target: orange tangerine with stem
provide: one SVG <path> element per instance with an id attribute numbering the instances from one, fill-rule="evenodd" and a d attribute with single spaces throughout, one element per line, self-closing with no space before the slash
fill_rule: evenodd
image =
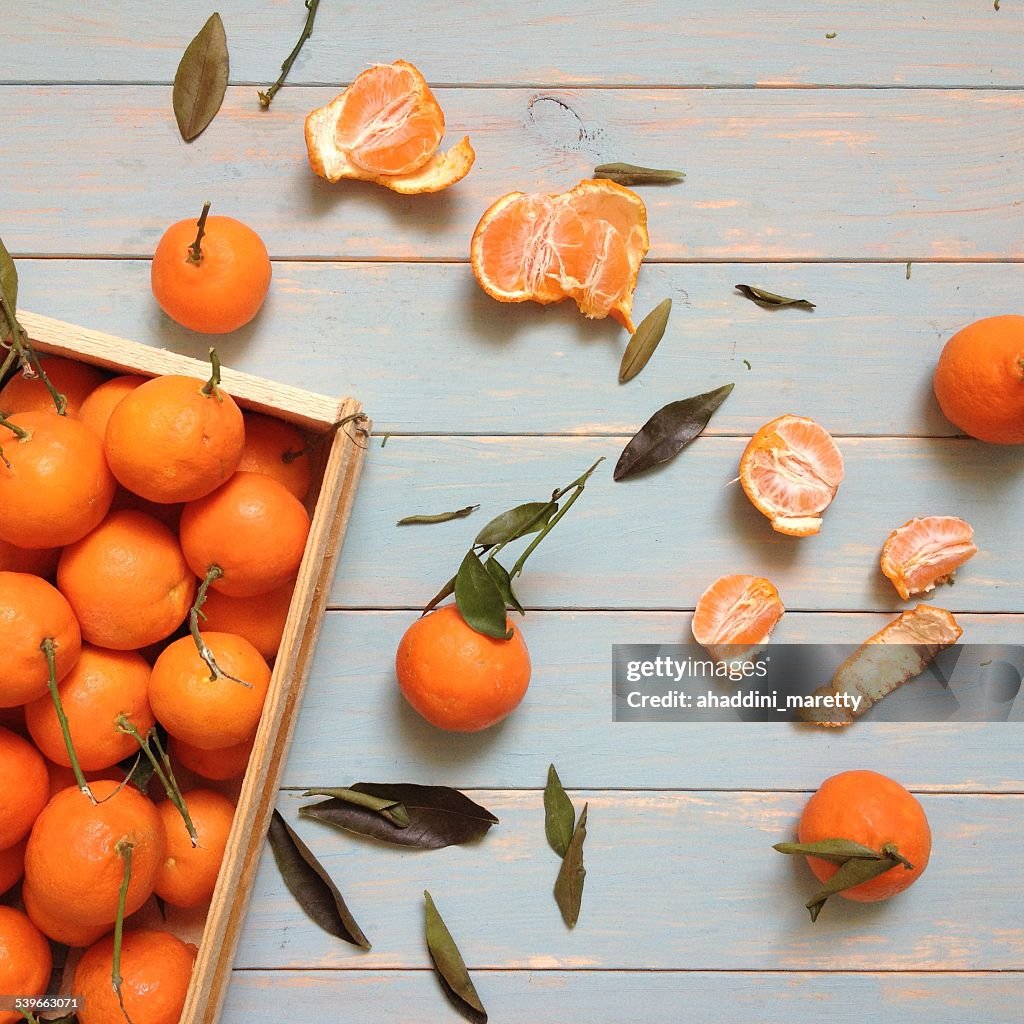
<path id="1" fill-rule="evenodd" d="M 247 411 L 243 415 L 245 426 L 245 442 L 238 470 L 259 473 L 274 477 L 302 502 L 309 493 L 312 477 L 312 469 L 309 445 L 301 433 L 290 424 L 270 416 Z"/>
<path id="2" fill-rule="evenodd" d="M 151 263 L 151 287 L 157 302 L 168 316 L 185 327 L 202 333 L 221 334 L 232 332 L 250 322 L 260 310 L 268 292 L 272 275 L 272 265 L 264 242 L 252 228 L 234 218 L 209 214 L 210 203 L 206 203 L 198 221 L 182 220 L 170 226 L 160 240 Z"/>
<path id="3" fill-rule="evenodd" d="M 43 579 L 28 573 L 0 572 L 0 652 L 0 707 L 17 707 L 46 694 L 49 684 L 49 670 L 42 643 L 49 638 L 53 643 L 55 663 L 55 675 L 58 682 L 66 676 L 78 659 L 81 647 L 80 628 L 70 604 L 58 590 Z"/>
<path id="4" fill-rule="evenodd" d="M 0 906 L 0 988 L 4 993 L 25 997 L 39 996 L 46 993 L 52 968 L 52 956 L 50 946 L 46 939 L 25 913 L 12 907 Z M 0 1010 L 0 1024 L 21 1024 L 25 1019 L 22 1013 L 11 1010 Z"/>
<path id="5" fill-rule="evenodd" d="M 184 558 L 177 538 L 165 524 L 140 511 L 126 510 L 111 513 L 93 532 L 63 550 L 58 566 L 57 585 L 74 609 L 85 641 L 114 650 L 134 650 L 165 639 L 185 620 L 195 594 L 196 580 Z"/>
<path id="6" fill-rule="evenodd" d="M 244 426 L 241 412 L 234 400 L 219 386 L 219 362 L 213 352 L 214 370 L 208 381 L 182 375 L 165 375 L 151 379 L 125 396 L 110 413 L 103 445 L 112 473 L 125 488 L 151 501 L 167 504 L 194 500 L 216 489 L 235 471 L 244 445 Z"/>
<path id="7" fill-rule="evenodd" d="M 294 583 L 290 582 L 272 591 L 252 597 L 231 597 L 212 589 L 208 591 L 202 607 L 203 629 L 231 633 L 244 637 L 269 661 L 276 655 L 282 638 L 294 589 Z"/>
<path id="8" fill-rule="evenodd" d="M 108 650 L 86 644 L 83 648 L 77 663 L 59 685 L 61 701 L 81 769 L 89 772 L 109 768 L 137 752 L 137 742 L 118 727 L 119 716 L 126 715 L 143 736 L 156 724 L 148 702 L 149 665 L 138 652 Z M 54 704 L 48 694 L 26 706 L 26 722 L 30 733 L 39 750 L 55 764 L 70 767 L 72 762 L 64 743 L 62 728 Z"/>
<path id="9" fill-rule="evenodd" d="M 973 540 L 973 529 L 965 520 L 952 516 L 929 516 L 910 520 L 892 532 L 885 543 L 880 560 L 881 571 L 889 578 L 902 599 L 907 600 L 913 595 L 932 591 L 936 585 L 950 581 L 957 569 L 978 552 Z"/>
<path id="10" fill-rule="evenodd" d="M 833 500 L 844 475 L 843 459 L 834 441 L 825 429 L 811 419 L 788 414 L 777 418 L 759 429 L 748 444 L 740 460 L 740 482 L 751 503 L 768 519 L 776 532 L 802 538 L 820 532 L 823 512 Z"/>
<path id="11" fill-rule="evenodd" d="M 65 410 L 67 415 L 80 418 L 80 410 L 87 397 L 108 379 L 108 374 L 98 368 L 82 362 L 59 356 L 41 355 L 39 359 L 40 365 L 53 386 L 65 397 L 67 403 Z M 16 373 L 0 390 L 0 413 L 10 415 L 34 411 L 56 412 L 53 396 L 37 376 L 26 377 L 23 373 Z"/>
<path id="12" fill-rule="evenodd" d="M 766 578 L 740 574 L 722 576 L 709 586 L 697 601 L 691 627 L 695 639 L 716 659 L 747 658 L 766 643 L 785 610 L 775 586 Z"/>
<path id="13" fill-rule="evenodd" d="M 105 516 L 113 498 L 116 483 L 104 457 L 102 444 L 89 428 L 73 418 L 45 411 L 22 413 L 0 425 L 0 444 L 4 453 L 0 463 L 0 539 L 23 548 L 51 548 L 73 543 L 95 528 Z"/>

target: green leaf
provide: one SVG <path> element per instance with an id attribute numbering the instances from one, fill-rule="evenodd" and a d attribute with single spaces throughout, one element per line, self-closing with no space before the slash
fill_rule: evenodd
<path id="1" fill-rule="evenodd" d="M 743 284 L 739 284 L 734 287 L 748 299 L 765 308 L 769 308 L 785 306 L 792 306 L 811 310 L 815 308 L 815 304 L 805 299 L 796 299 L 776 294 L 757 287 Z"/>
<path id="2" fill-rule="evenodd" d="M 367 950 L 372 947 L 349 911 L 341 894 L 323 867 L 304 843 L 288 825 L 278 811 L 274 810 L 268 834 L 268 839 L 283 880 L 305 914 L 326 932 Z"/>
<path id="3" fill-rule="evenodd" d="M 496 582 L 484 567 L 478 555 L 471 549 L 463 559 L 455 579 L 455 596 L 459 612 L 470 627 L 477 632 L 496 639 L 508 639 L 512 635 L 508 629 L 505 602 Z"/>
<path id="4" fill-rule="evenodd" d="M 420 849 L 438 849 L 480 840 L 498 820 L 492 813 L 457 790 L 441 786 L 427 786 L 410 783 L 355 783 L 350 789 L 311 791 L 328 793 L 337 792 L 362 795 L 402 807 L 408 818 L 408 824 L 401 827 L 368 806 L 351 799 L 334 798 L 300 808 L 300 814 L 339 829 L 359 834 L 396 845 Z"/>
<path id="5" fill-rule="evenodd" d="M 474 540 L 474 546 L 490 547 L 500 544 L 508 543 L 528 534 L 540 531 L 558 510 L 558 502 L 531 502 L 519 505 L 502 513 L 493 519 L 482 528 Z"/>
<path id="6" fill-rule="evenodd" d="M 878 860 L 884 857 L 882 853 L 850 840 L 841 838 L 831 838 L 812 843 L 777 843 L 772 848 L 781 853 L 793 855 L 815 856 L 829 862 L 841 865 L 852 859 Z"/>
<path id="7" fill-rule="evenodd" d="M 621 361 L 619 373 L 619 383 L 626 383 L 634 377 L 644 368 L 663 338 L 671 310 L 672 302 L 671 298 L 667 298 L 657 305 L 641 322 L 632 336 L 625 350 Z"/>
<path id="8" fill-rule="evenodd" d="M 456 577 L 452 577 L 430 601 L 424 607 L 422 614 L 426 614 L 448 597 L 455 593 L 455 587 Z"/>
<path id="9" fill-rule="evenodd" d="M 712 415 L 733 390 L 735 384 L 728 384 L 712 391 L 668 404 L 654 414 L 628 443 L 617 462 L 613 475 L 614 480 L 618 481 L 671 459 L 703 432 Z"/>
<path id="10" fill-rule="evenodd" d="M 871 880 L 898 866 L 903 866 L 898 860 L 887 857 L 880 860 L 873 860 L 854 858 L 847 861 L 838 870 L 815 894 L 805 905 L 809 912 L 812 922 L 816 920 L 829 897 L 842 891 Z"/>
<path id="11" fill-rule="evenodd" d="M 419 524 L 438 524 L 466 517 L 479 508 L 479 504 L 469 506 L 453 511 L 434 514 L 423 514 L 407 516 L 399 520 L 396 525 L 401 526 Z"/>
<path id="12" fill-rule="evenodd" d="M 429 891 L 425 891 L 425 935 L 429 954 L 437 975 L 448 998 L 461 1015 L 475 1024 L 487 1024 L 487 1013 L 473 984 L 460 951 L 438 911 Z"/>
<path id="13" fill-rule="evenodd" d="M 574 807 L 563 787 L 554 765 L 550 764 L 544 795 L 545 819 L 545 831 L 548 843 L 557 855 L 564 858 L 573 836 L 575 817 Z"/>
<path id="14" fill-rule="evenodd" d="M 625 186 L 656 184 L 673 184 L 685 180 L 684 172 L 676 170 L 650 168 L 622 162 L 614 162 L 598 165 L 594 170 L 594 177 L 608 179 Z"/>
<path id="15" fill-rule="evenodd" d="M 501 563 L 500 563 L 491 555 L 483 565 L 496 584 L 506 606 L 514 609 L 521 614 L 526 614 L 513 589 L 510 575 Z"/>
<path id="16" fill-rule="evenodd" d="M 586 838 L 586 826 L 589 806 L 585 804 L 565 854 L 555 883 L 554 895 L 564 921 L 568 928 L 574 928 L 578 920 L 581 907 L 586 872 L 583 861 L 583 845 Z"/>
<path id="17" fill-rule="evenodd" d="M 228 82 L 229 60 L 225 30 L 219 13 L 214 12 L 186 48 L 176 71 L 172 95 L 172 105 L 181 136 L 187 142 L 199 136 L 214 119 L 222 103 Z"/>
<path id="18" fill-rule="evenodd" d="M 16 266 L 1 238 L 0 240 L 0 289 L 7 301 L 11 314 L 15 316 L 17 309 L 18 283 L 18 274 Z"/>
<path id="19" fill-rule="evenodd" d="M 331 797 L 336 800 L 360 807 L 379 815 L 397 828 L 402 829 L 407 828 L 410 823 L 409 813 L 400 800 L 388 797 L 381 797 L 347 788 L 328 787 L 311 789 L 304 792 L 303 797 L 318 795 Z"/>

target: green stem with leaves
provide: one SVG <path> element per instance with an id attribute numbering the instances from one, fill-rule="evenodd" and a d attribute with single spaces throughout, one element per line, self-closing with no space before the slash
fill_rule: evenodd
<path id="1" fill-rule="evenodd" d="M 46 659 L 48 670 L 48 686 L 64 742 L 78 787 L 92 803 L 96 804 L 95 798 L 84 775 L 73 743 L 68 719 L 63 706 L 58 687 L 56 669 L 56 646 L 53 638 L 47 636 L 40 645 Z"/>
<path id="2" fill-rule="evenodd" d="M 265 91 L 258 91 L 258 97 L 261 108 L 265 110 L 269 109 L 275 95 L 281 88 L 293 64 L 304 44 L 312 36 L 313 26 L 320 0 L 305 0 L 305 6 L 308 12 L 302 32 L 296 44 L 281 66 L 281 73 L 276 81 Z"/>

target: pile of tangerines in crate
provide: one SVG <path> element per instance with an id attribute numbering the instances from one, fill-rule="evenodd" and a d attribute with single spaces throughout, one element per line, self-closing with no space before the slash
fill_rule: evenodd
<path id="1" fill-rule="evenodd" d="M 310 446 L 298 429 L 273 418 L 241 409 L 220 385 L 217 357 L 211 353 L 211 377 L 109 375 L 92 366 L 53 355 L 24 361 L 42 372 L 16 373 L 0 391 L 0 834 L 0 895 L 21 882 L 22 910 L 0 905 L 0 933 L 16 952 L 17 977 L 0 977 L 0 992 L 47 993 L 52 965 L 49 940 L 83 949 L 70 988 L 84 999 L 80 1024 L 122 1019 L 120 1002 L 131 1013 L 135 976 L 178 1018 L 197 951 L 166 930 L 119 926 L 154 897 L 172 907 L 198 908 L 211 898 L 234 815 L 233 784 L 246 770 L 309 529 L 305 499 L 312 483 Z M 0 1011 L 0 1021 L 20 1021 L 21 1015 Z"/>

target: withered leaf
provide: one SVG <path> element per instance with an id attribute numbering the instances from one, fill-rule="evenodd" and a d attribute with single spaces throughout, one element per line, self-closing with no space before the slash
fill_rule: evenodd
<path id="1" fill-rule="evenodd" d="M 575 928 L 580 912 L 586 871 L 583 860 L 583 845 L 586 838 L 586 826 L 589 806 L 585 804 L 563 859 L 554 887 L 554 895 L 564 921 L 568 928 Z"/>
<path id="2" fill-rule="evenodd" d="M 575 811 L 572 803 L 565 791 L 554 765 L 550 764 L 544 795 L 545 819 L 545 831 L 548 843 L 557 855 L 564 858 L 572 838 L 575 819 Z"/>
<path id="3" fill-rule="evenodd" d="M 651 168 L 622 162 L 614 162 L 598 165 L 594 170 L 594 177 L 608 179 L 624 186 L 630 186 L 656 184 L 671 184 L 679 182 L 685 179 L 685 173 L 677 170 Z"/>
<path id="4" fill-rule="evenodd" d="M 219 13 L 214 12 L 186 48 L 177 68 L 173 84 L 172 101 L 174 113 L 182 138 L 186 141 L 192 141 L 206 129 L 220 109 L 227 87 L 229 71 L 229 58 L 225 30 Z"/>
<path id="5" fill-rule="evenodd" d="M 618 378 L 620 383 L 625 383 L 632 379 L 644 368 L 663 338 L 667 326 L 672 304 L 671 298 L 667 298 L 660 303 L 640 322 L 626 347 L 621 361 Z"/>
<path id="6" fill-rule="evenodd" d="M 743 295 L 755 303 L 765 308 L 789 306 L 802 308 L 810 310 L 816 308 L 814 303 L 806 299 L 798 299 L 779 295 L 757 287 L 744 284 L 738 284 L 734 287 Z"/>
<path id="7" fill-rule="evenodd" d="M 494 579 L 484 566 L 475 551 L 471 549 L 464 558 L 455 578 L 455 597 L 459 612 L 465 621 L 474 631 L 496 639 L 507 639 L 510 635 L 508 630 L 505 601 Z"/>
<path id="8" fill-rule="evenodd" d="M 615 467 L 613 478 L 618 481 L 670 459 L 702 433 L 713 414 L 733 390 L 734 384 L 730 383 L 712 391 L 668 404 L 654 414 L 625 447 Z"/>
<path id="9" fill-rule="evenodd" d="M 467 517 L 480 507 L 477 503 L 457 510 L 434 514 L 426 514 L 410 515 L 399 520 L 396 525 L 401 526 L 419 524 L 437 524 Z"/>
<path id="10" fill-rule="evenodd" d="M 323 867 L 275 808 L 269 828 L 268 839 L 276 862 L 286 885 L 308 917 L 328 933 L 367 950 L 372 947 L 349 911 L 341 894 Z"/>
<path id="11" fill-rule="evenodd" d="M 0 240 L 0 289 L 7 301 L 11 314 L 15 316 L 17 308 L 18 284 L 18 274 L 16 266 L 1 238 Z"/>
<path id="12" fill-rule="evenodd" d="M 429 891 L 425 891 L 425 935 L 429 954 L 437 975 L 447 996 L 459 1013 L 474 1024 L 487 1024 L 487 1014 L 470 977 L 463 958 L 445 923 L 439 913 Z"/>
<path id="13" fill-rule="evenodd" d="M 398 827 L 374 810 L 335 798 L 301 807 L 300 814 L 340 829 L 356 833 L 389 843 L 421 849 L 435 849 L 467 843 L 482 838 L 499 819 L 459 791 L 448 787 L 403 783 L 357 783 L 348 788 L 354 792 L 398 803 L 404 808 L 409 820 L 406 826 Z"/>

